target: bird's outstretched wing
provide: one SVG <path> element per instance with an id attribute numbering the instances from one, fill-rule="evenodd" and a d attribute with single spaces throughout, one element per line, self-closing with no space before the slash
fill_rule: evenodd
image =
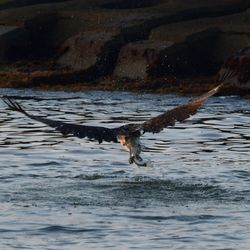
<path id="1" fill-rule="evenodd" d="M 169 126 L 174 126 L 176 121 L 181 122 L 188 118 L 192 115 L 194 115 L 201 106 L 206 99 L 211 96 L 218 92 L 219 88 L 224 84 L 222 83 L 208 92 L 202 95 L 201 96 L 191 100 L 185 104 L 179 106 L 164 113 L 150 119 L 146 121 L 142 124 L 142 129 L 144 133 L 147 132 L 157 133 Z"/>
<path id="2" fill-rule="evenodd" d="M 86 137 L 93 140 L 97 140 L 100 144 L 103 141 L 112 142 L 110 141 L 117 142 L 117 135 L 130 135 L 139 136 L 141 130 L 143 133 L 148 132 L 157 133 L 169 126 L 174 126 L 176 121 L 181 122 L 188 118 L 192 115 L 196 113 L 206 99 L 211 96 L 218 92 L 223 83 L 208 92 L 203 95 L 175 108 L 165 112 L 164 113 L 150 119 L 141 124 L 129 124 L 119 127 L 111 129 L 106 127 L 92 126 L 72 124 L 53 120 L 29 114 L 15 101 L 8 97 L 4 97 L 3 100 L 9 107 L 11 110 L 23 113 L 23 114 L 32 119 L 36 120 L 56 129 L 64 135 L 72 135 L 77 137 L 82 138 Z"/>
<path id="3" fill-rule="evenodd" d="M 43 123 L 49 126 L 54 128 L 58 131 L 62 133 L 64 135 L 72 135 L 77 137 L 82 138 L 86 137 L 93 140 L 97 140 L 100 144 L 103 141 L 111 142 L 112 141 L 117 142 L 117 140 L 116 129 L 111 129 L 104 127 L 93 126 L 81 125 L 67 123 L 59 121 L 57 121 L 45 118 L 38 116 L 32 115 L 26 112 L 22 107 L 20 107 L 22 106 L 12 99 L 8 97 L 3 97 L 3 100 L 8 106 L 11 110 L 23 113 L 25 115 L 30 118 Z"/>

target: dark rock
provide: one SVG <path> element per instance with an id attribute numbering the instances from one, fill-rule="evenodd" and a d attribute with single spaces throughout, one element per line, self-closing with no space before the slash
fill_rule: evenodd
<path id="1" fill-rule="evenodd" d="M 29 38 L 27 33 L 25 29 L 13 26 L 0 26 L 0 61 L 14 61 L 19 60 L 25 57 L 29 48 Z"/>
<path id="2" fill-rule="evenodd" d="M 148 74 L 152 77 L 162 77 L 170 75 L 173 75 L 177 77 L 198 76 L 211 74 L 215 71 L 216 67 L 212 64 L 211 59 L 211 54 L 214 48 L 216 39 L 220 33 L 220 29 L 208 29 L 203 31 L 193 34 L 187 37 L 184 41 L 174 44 L 162 52 L 157 61 L 148 68 Z"/>
<path id="3" fill-rule="evenodd" d="M 186 38 L 183 42 L 175 43 L 173 41 L 155 40 L 148 40 L 139 42 L 131 43 L 123 47 L 119 55 L 114 74 L 117 77 L 135 79 L 142 79 L 150 77 L 153 78 L 164 77 L 172 75 L 179 76 L 194 74 L 204 74 L 213 71 L 208 66 L 210 63 L 210 55 L 213 48 L 214 38 L 221 32 L 217 29 L 209 29 L 204 31 L 194 34 Z M 205 46 L 206 50 L 203 50 Z"/>
<path id="4" fill-rule="evenodd" d="M 114 76 L 122 78 L 137 79 L 143 79 L 148 77 L 148 71 L 147 73 L 148 68 L 152 65 L 159 59 L 160 53 L 168 47 L 172 45 L 172 43 L 161 41 L 146 40 L 127 44 L 121 49 L 116 66 L 114 72 Z"/>
<path id="5" fill-rule="evenodd" d="M 249 35 L 250 31 L 250 11 L 248 10 L 241 13 L 212 18 L 201 18 L 193 20 L 190 20 L 163 25 L 151 30 L 150 39 L 155 40 L 171 41 L 175 43 L 183 43 L 185 39 L 193 34 L 198 33 L 204 30 L 212 29 L 217 28 L 222 32 L 216 36 L 213 42 L 213 47 L 212 51 L 209 43 L 202 45 L 204 50 L 210 49 L 210 56 L 211 66 L 214 67 L 214 73 L 218 70 L 223 63 L 226 58 L 235 53 L 242 48 L 243 48 L 249 43 L 250 39 Z"/>
<path id="6" fill-rule="evenodd" d="M 96 65 L 100 59 L 100 56 L 106 44 L 114 39 L 116 34 L 109 32 L 96 32 L 87 32 L 78 34 L 66 40 L 59 52 L 59 57 L 58 55 L 57 63 L 63 66 L 67 66 L 76 71 L 85 70 Z M 108 60 L 106 63 L 109 64 Z"/>
<path id="7" fill-rule="evenodd" d="M 11 0 L 13 1 L 8 1 L 1 4 L 0 6 L 0 10 L 2 10 L 12 8 L 27 6 L 32 5 L 38 4 L 43 3 L 41 4 L 55 2 L 55 3 L 57 2 L 70 1 L 68 0 Z"/>
<path id="8" fill-rule="evenodd" d="M 164 78 L 169 79 L 209 76 L 214 76 L 225 59 L 249 43 L 250 35 L 249 0 L 226 0 L 214 2 L 210 0 L 177 1 L 159 0 L 139 0 L 135 1 L 117 0 L 76 0 L 72 1 L 54 0 L 18 0 L 11 0 L 0 3 L 0 24 L 17 28 L 0 34 L 0 63 L 4 60 L 15 62 L 13 69 L 21 59 L 25 69 L 30 72 L 27 78 L 20 66 L 16 67 L 16 76 L 22 75 L 23 82 L 27 81 L 31 84 L 38 84 L 58 82 L 68 85 L 72 81 L 76 82 L 91 81 L 100 82 L 100 77 L 110 78 L 114 76 L 124 83 L 123 79 L 139 79 L 153 83 L 160 87 L 162 82 L 156 78 Z M 31 62 L 39 61 L 39 69 Z M 9 68 L 7 64 L 3 68 Z"/>
<path id="9" fill-rule="evenodd" d="M 103 8 L 112 9 L 129 9 L 144 8 L 151 7 L 157 5 L 163 1 L 161 0 L 138 0 L 134 1 L 120 0 L 121 1 L 116 1 L 109 3 L 103 4 L 102 6 Z"/>
<path id="10" fill-rule="evenodd" d="M 56 46 L 55 44 L 53 35 L 55 31 L 57 22 L 59 18 L 57 13 L 51 12 L 43 14 L 39 14 L 32 18 L 25 20 L 23 25 L 25 30 L 26 30 L 29 35 L 29 42 L 30 44 L 29 53 L 27 56 L 31 59 L 43 59 L 41 60 L 47 59 L 53 56 L 56 52 Z"/>

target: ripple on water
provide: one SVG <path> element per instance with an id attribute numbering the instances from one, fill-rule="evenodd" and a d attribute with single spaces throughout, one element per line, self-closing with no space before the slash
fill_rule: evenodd
<path id="1" fill-rule="evenodd" d="M 78 233 L 93 232 L 97 232 L 101 231 L 101 229 L 93 228 L 84 228 L 66 227 L 57 225 L 53 225 L 53 226 L 44 227 L 37 230 L 43 233 L 58 233 L 74 234 Z"/>

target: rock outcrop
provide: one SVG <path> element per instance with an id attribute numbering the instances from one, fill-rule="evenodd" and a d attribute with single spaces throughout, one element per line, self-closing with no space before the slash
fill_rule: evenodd
<path id="1" fill-rule="evenodd" d="M 161 79 L 186 79 L 215 76 L 223 63 L 227 58 L 246 46 L 250 41 L 250 2 L 246 0 L 236 0 L 215 2 L 206 0 L 183 1 L 151 0 L 128 1 L 122 0 L 50 0 L 43 1 L 35 0 L 23 1 L 7 0 L 0 4 L 0 82 L 3 87 L 3 81 L 10 86 L 16 86 L 18 77 L 20 77 L 20 85 L 31 86 L 46 84 L 50 85 L 78 83 L 83 84 L 87 82 L 103 83 L 112 85 L 113 79 L 124 84 L 134 80 L 138 81 L 159 83 Z M 176 85 L 176 80 L 172 82 Z"/>
<path id="2" fill-rule="evenodd" d="M 169 47 L 171 47 L 173 43 L 164 41 L 143 40 L 138 42 L 129 43 L 122 48 L 119 54 L 119 56 L 113 73 L 115 77 L 126 79 L 126 78 L 131 79 L 144 79 L 148 78 L 148 69 L 153 66 L 160 57 L 163 52 Z"/>

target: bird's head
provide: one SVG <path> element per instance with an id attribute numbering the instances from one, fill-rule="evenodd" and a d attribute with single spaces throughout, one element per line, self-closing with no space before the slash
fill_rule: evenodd
<path id="1" fill-rule="evenodd" d="M 126 146 L 129 140 L 129 136 L 125 135 L 118 135 L 117 138 L 118 142 L 120 142 L 122 146 Z"/>

